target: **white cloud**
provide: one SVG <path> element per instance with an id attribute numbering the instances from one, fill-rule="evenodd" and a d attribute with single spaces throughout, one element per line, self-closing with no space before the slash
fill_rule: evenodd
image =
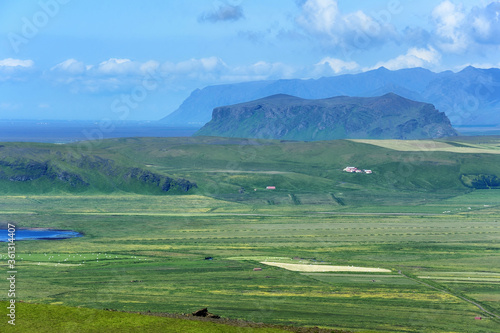
<path id="1" fill-rule="evenodd" d="M 133 61 L 129 59 L 115 58 L 111 58 L 96 64 L 86 64 L 80 61 L 73 59 L 68 59 L 54 66 L 47 72 L 44 75 L 47 79 L 60 84 L 68 85 L 71 92 L 78 93 L 83 91 L 90 92 L 113 91 L 124 91 L 140 84 L 145 78 L 155 74 L 160 66 L 159 62 L 152 60 L 144 62 Z"/>
<path id="2" fill-rule="evenodd" d="M 193 75 L 212 72 L 220 72 L 226 70 L 227 66 L 221 58 L 215 57 L 209 57 L 205 58 L 195 59 L 194 58 L 176 63 L 169 62 L 165 62 L 161 67 L 161 71 L 166 73 L 179 74 L 189 74 Z"/>
<path id="3" fill-rule="evenodd" d="M 67 72 L 73 74 L 80 74 L 84 73 L 87 69 L 84 63 L 76 60 L 74 59 L 68 59 L 56 65 L 51 68 L 52 71 L 62 71 Z"/>
<path id="4" fill-rule="evenodd" d="M 459 0 L 442 0 L 432 7 L 429 14 L 430 29 L 425 29 L 421 27 L 408 26 L 399 32 L 392 22 L 392 16 L 382 15 L 376 12 L 368 12 L 361 10 L 350 12 L 342 12 L 339 7 L 339 0 L 299 0 L 300 12 L 294 19 L 298 27 L 315 42 L 319 42 L 323 48 L 341 53 L 344 59 L 350 58 L 355 53 L 363 52 L 390 42 L 400 45 L 404 43 L 410 47 L 425 47 L 431 45 L 442 53 L 490 54 L 499 51 L 495 49 L 481 47 L 491 45 L 496 47 L 500 45 L 500 1 L 486 2 L 486 0 L 469 10 Z"/>
<path id="5" fill-rule="evenodd" d="M 212 71 L 222 69 L 226 67 L 226 64 L 220 58 L 216 57 L 211 57 L 209 58 L 203 58 L 199 60 L 204 70 L 208 71 Z"/>
<path id="6" fill-rule="evenodd" d="M 283 79 L 292 78 L 296 72 L 296 68 L 280 62 L 273 62 L 259 61 L 253 64 L 244 66 L 238 66 L 233 68 L 229 68 L 225 75 L 221 77 L 222 80 L 235 82 L 240 81 L 264 80 L 269 79 Z"/>
<path id="7" fill-rule="evenodd" d="M 151 60 L 139 65 L 139 68 L 142 74 L 143 73 L 149 73 L 154 72 L 160 67 L 160 63 L 156 61 L 152 60 Z"/>
<path id="8" fill-rule="evenodd" d="M 441 57 L 439 52 L 434 49 L 435 48 L 429 47 L 427 49 L 417 48 L 412 48 L 408 51 L 407 56 L 417 58 L 415 59 L 420 59 L 425 63 L 434 64 L 438 63 Z"/>
<path id="9" fill-rule="evenodd" d="M 29 68 L 34 66 L 34 62 L 31 60 L 24 60 L 9 58 L 1 60 L 0 61 L 0 67 L 6 68 L 7 67 L 16 67 Z"/>
<path id="10" fill-rule="evenodd" d="M 491 33 L 491 26 L 490 22 L 484 17 L 478 16 L 473 18 L 472 23 L 472 27 L 476 33 L 481 39 L 485 39 L 489 37 Z"/>
<path id="11" fill-rule="evenodd" d="M 122 76 L 120 77 L 129 76 L 143 76 L 148 74 L 148 73 L 157 71 L 160 66 L 159 62 L 152 60 L 143 63 L 134 61 L 128 59 L 110 58 L 110 59 L 103 61 L 96 65 L 90 64 L 86 64 L 80 61 L 73 59 L 68 59 L 52 67 L 51 71 L 61 74 L 70 75 L 79 75 L 84 74 L 88 76 Z"/>
<path id="12" fill-rule="evenodd" d="M 20 82 L 28 80 L 33 73 L 35 72 L 34 67 L 34 62 L 31 60 L 24 60 L 9 58 L 0 60 L 0 82 L 10 81 L 15 82 Z"/>
<path id="13" fill-rule="evenodd" d="M 360 67 L 358 63 L 351 61 L 347 62 L 340 59 L 329 57 L 324 57 L 321 61 L 314 65 L 315 69 L 314 70 L 314 76 L 327 75 L 335 74 L 339 74 L 345 72 L 351 72 L 356 70 Z"/>
<path id="14" fill-rule="evenodd" d="M 297 22 L 308 31 L 312 33 L 317 33 L 329 35 L 333 35 L 334 28 L 339 25 L 340 13 L 338 6 L 337 1 L 333 0 L 307 0 L 302 6 L 302 14 L 297 17 Z"/>
<path id="15" fill-rule="evenodd" d="M 272 62 L 259 61 L 250 65 L 238 66 L 228 66 L 221 58 L 213 56 L 202 58 L 195 58 L 178 62 L 165 62 L 161 64 L 154 60 L 142 63 L 133 61 L 129 59 L 121 59 L 113 58 L 102 62 L 97 65 L 86 65 L 75 60 L 69 59 L 53 67 L 51 71 L 55 74 L 52 78 L 61 83 L 70 83 L 81 86 L 90 91 L 99 91 L 100 84 L 103 88 L 116 90 L 121 86 L 136 84 L 147 75 L 154 75 L 162 78 L 161 80 L 180 82 L 185 81 L 196 81 L 203 84 L 215 84 L 219 82 L 231 82 L 270 79 L 292 78 L 297 71 L 293 67 L 280 62 Z M 85 69 L 84 75 L 78 75 L 77 70 L 71 71 L 74 66 L 80 69 Z"/>
<path id="16" fill-rule="evenodd" d="M 476 68 L 483 69 L 499 68 L 500 66 L 500 62 L 496 64 L 490 63 L 466 63 L 459 66 L 457 66 L 453 69 L 456 71 L 460 71 L 467 67 L 471 66 Z"/>
<path id="17" fill-rule="evenodd" d="M 469 15 L 468 21 L 470 28 L 470 34 L 477 42 L 487 44 L 500 44 L 500 1 L 490 3 L 490 4 L 485 7 L 474 7 Z"/>
<path id="18" fill-rule="evenodd" d="M 161 63 L 155 60 L 140 62 L 125 58 L 111 58 L 96 64 L 86 64 L 74 59 L 68 59 L 54 66 L 44 74 L 45 78 L 60 84 L 67 85 L 70 91 L 74 93 L 85 92 L 97 93 L 105 91 L 110 92 L 125 92 L 151 80 L 157 83 L 168 85 L 181 86 L 186 82 L 195 82 L 205 84 L 213 84 L 221 81 L 223 76 L 231 72 L 231 68 L 226 65 L 223 60 L 217 57 L 208 57 L 197 59 L 191 59 L 175 63 L 171 62 Z"/>
<path id="19" fill-rule="evenodd" d="M 390 70 L 397 70 L 407 68 L 422 67 L 427 68 L 432 67 L 438 64 L 441 58 L 440 53 L 431 46 L 427 48 L 412 48 L 408 50 L 406 54 L 397 57 L 384 62 L 379 62 L 373 67 L 366 70 L 375 69 L 380 67 L 384 67 Z"/>
<path id="20" fill-rule="evenodd" d="M 490 52 L 480 46 L 486 44 L 497 46 L 500 44 L 500 1 L 495 1 L 486 5 L 484 4 L 473 7 L 468 13 L 461 4 L 455 4 L 449 0 L 444 0 L 432 10 L 431 18 L 434 25 L 433 33 L 435 45 L 441 50 L 445 52 L 454 53 L 475 52 L 478 50 L 483 53 Z"/>
<path id="21" fill-rule="evenodd" d="M 97 66 L 96 71 L 101 74 L 117 75 L 130 74 L 135 74 L 138 68 L 138 64 L 128 59 L 111 58 L 107 60 L 102 62 Z"/>
<path id="22" fill-rule="evenodd" d="M 380 24 L 362 11 L 356 11 L 356 12 L 345 15 L 343 19 L 346 29 L 362 31 L 369 35 L 373 35 L 375 36 L 379 34 L 383 28 Z"/>
<path id="23" fill-rule="evenodd" d="M 205 84 L 215 84 L 223 82 L 239 82 L 272 79 L 281 79 L 292 78 L 297 72 L 295 67 L 279 62 L 274 62 L 258 61 L 252 64 L 236 66 L 230 66 L 221 59 L 216 57 L 209 57 L 211 58 L 193 59 L 177 63 L 173 63 L 169 62 L 162 65 L 161 72 L 163 75 L 168 74 L 176 79 L 182 80 L 182 78 L 196 80 Z"/>
<path id="24" fill-rule="evenodd" d="M 436 29 L 435 31 L 438 38 L 438 46 L 445 51 L 452 52 L 461 52 L 466 50 L 470 42 L 469 38 L 464 29 L 466 21 L 466 15 L 463 10 L 462 6 L 457 6 L 450 1 L 448 0 L 442 2 L 433 10 L 431 15 Z"/>
<path id="25" fill-rule="evenodd" d="M 375 19 L 361 10 L 351 13 L 344 14 L 338 9 L 338 0 L 307 0 L 302 4 L 301 13 L 296 19 L 296 23 L 308 33 L 316 37 L 320 37 L 325 44 L 333 46 L 344 46 L 355 47 L 359 49 L 372 47 L 386 42 L 398 40 L 399 38 L 394 26 L 387 22 L 380 22 Z"/>

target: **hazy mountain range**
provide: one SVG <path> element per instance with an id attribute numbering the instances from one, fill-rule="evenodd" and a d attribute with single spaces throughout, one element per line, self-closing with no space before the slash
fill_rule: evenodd
<path id="1" fill-rule="evenodd" d="M 210 86 L 193 91 L 177 110 L 165 117 L 161 121 L 168 124 L 201 126 L 210 121 L 213 108 L 245 102 L 276 94 L 286 94 L 308 99 L 318 99 L 342 96 L 375 97 L 389 93 L 395 93 L 403 97 L 417 101 L 433 104 L 440 111 L 445 112 L 453 125 L 495 125 L 500 123 L 500 69 L 479 69 L 470 66 L 457 73 L 450 71 L 437 73 L 421 68 L 404 69 L 395 71 L 391 71 L 383 67 L 367 72 L 306 80 L 298 79 L 260 81 Z"/>

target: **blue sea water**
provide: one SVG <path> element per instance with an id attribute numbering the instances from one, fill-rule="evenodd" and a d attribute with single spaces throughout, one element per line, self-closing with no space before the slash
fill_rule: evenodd
<path id="1" fill-rule="evenodd" d="M 36 230 L 28 229 L 17 229 L 15 232 L 15 241 L 26 240 L 48 240 L 63 239 L 77 237 L 82 237 L 83 235 L 77 232 L 69 230 L 62 230 L 40 229 L 34 229 Z M 8 229 L 0 229 L 0 242 L 6 242 L 9 240 Z"/>
<path id="2" fill-rule="evenodd" d="M 101 121 L 47 121 L 43 120 L 39 121 L 33 120 L 0 120 L 0 142 L 34 142 L 57 143 L 67 143 L 86 140 L 98 140 L 110 138 L 133 137 L 188 137 L 195 133 L 200 127 L 174 127 L 156 122 L 145 122 L 134 121 L 109 123 Z"/>

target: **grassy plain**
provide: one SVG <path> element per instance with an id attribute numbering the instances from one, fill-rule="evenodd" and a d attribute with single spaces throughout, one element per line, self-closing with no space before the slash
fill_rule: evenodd
<path id="1" fill-rule="evenodd" d="M 279 328 L 253 327 L 249 325 L 245 327 L 243 322 L 238 326 L 212 322 L 188 320 L 181 318 L 169 318 L 140 314 L 135 314 L 111 311 L 53 305 L 20 303 L 16 308 L 16 313 L 19 318 L 16 322 L 16 328 L 0 326 L 3 332 L 15 331 L 20 332 L 106 332 L 162 332 L 185 333 L 218 333 L 222 332 L 235 333 L 282 333 L 289 332 Z M 7 302 L 0 302 L 2 307 L 7 306 Z"/>
<path id="2" fill-rule="evenodd" d="M 90 196 L 42 197 L 0 197 L 0 204 L 10 210 L 2 210 L 1 220 L 14 222 L 19 227 L 49 227 L 74 230 L 84 233 L 86 237 L 55 241 L 18 241 L 18 301 L 116 310 L 188 313 L 208 305 L 210 311 L 226 317 L 278 324 L 340 328 L 356 331 L 461 332 L 494 332 L 500 323 L 474 306 L 453 295 L 465 295 L 478 301 L 493 313 L 500 313 L 500 289 L 495 277 L 500 275 L 499 230 L 500 213 L 498 207 L 500 195 L 495 192 L 476 192 L 441 203 L 440 209 L 454 212 L 435 214 L 437 204 L 420 208 L 416 214 L 387 214 L 375 212 L 349 213 L 336 210 L 339 206 L 310 207 L 280 206 L 258 208 L 199 196 L 174 197 L 125 195 L 94 197 Z M 388 268 L 392 273 L 301 273 L 260 264 L 263 257 L 297 258 L 293 262 L 307 261 L 322 264 Z M 462 281 L 467 273 L 487 280 Z M 419 281 L 447 289 L 448 293 L 434 289 Z M 441 279 L 461 275 L 461 280 Z M 473 319 L 478 315 L 486 318 L 480 321 Z M 466 205 L 473 205 L 476 210 L 470 211 Z M 414 278 L 403 277 L 398 271 Z M 3 280 L 0 288 L 7 289 Z M 264 270 L 253 271 L 256 266 Z"/>
<path id="3" fill-rule="evenodd" d="M 20 304 L 17 330 L 30 331 L 44 311 L 67 314 L 67 325 L 82 325 L 86 323 L 68 319 L 79 313 L 87 319 L 112 316 L 102 327 L 111 327 L 117 312 L 91 312 L 100 309 L 114 309 L 118 311 L 188 313 L 204 307 L 223 317 L 282 325 L 313 326 L 362 332 L 494 332 L 500 329 L 500 190 L 468 190 L 456 178 L 461 172 L 458 168 L 488 172 L 495 171 L 494 155 L 475 156 L 482 164 L 474 163 L 473 154 L 435 152 L 411 163 L 412 172 L 400 171 L 402 162 L 384 162 L 378 153 L 389 154 L 389 161 L 401 158 L 384 149 L 374 152 L 364 143 L 334 142 L 342 161 L 321 153 L 333 143 L 317 143 L 301 152 L 299 143 L 292 143 L 295 154 L 282 152 L 291 146 L 257 148 L 219 145 L 211 143 L 217 147 L 202 166 L 202 149 L 196 144 L 176 142 L 164 150 L 154 139 L 141 150 L 134 146 L 135 140 L 105 140 L 95 152 L 123 162 L 132 155 L 150 168 L 196 181 L 199 186 L 191 195 L 141 195 L 119 191 L 108 193 L 64 193 L 17 195 L 11 186 L 8 195 L 0 196 L 0 221 L 13 223 L 19 228 L 46 227 L 79 231 L 84 237 L 54 241 L 19 241 L 16 246 L 17 256 L 16 300 L 43 305 Z M 299 272 L 261 264 L 266 259 L 289 263 L 383 268 L 390 272 Z M 386 178 L 381 168 L 374 176 L 346 174 L 336 169 L 356 159 L 357 153 L 367 166 L 372 155 L 372 164 L 387 166 L 398 179 Z M 420 166 L 446 178 L 434 181 L 417 170 Z M 14 331 L 3 319 L 0 323 L 0 332 Z M 7 279 L 0 279 L 0 290 L 8 290 Z M 0 263 L 6 268 L 5 249 L 1 254 Z M 160 319 L 149 319 L 156 325 L 168 325 Z M 276 191 L 263 190 L 269 184 L 279 187 Z M 22 310 L 31 306 L 32 317 Z M 8 300 L 5 292 L 0 300 Z"/>

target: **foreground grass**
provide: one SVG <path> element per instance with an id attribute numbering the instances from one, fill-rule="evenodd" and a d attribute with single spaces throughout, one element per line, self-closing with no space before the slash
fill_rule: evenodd
<path id="1" fill-rule="evenodd" d="M 480 303 L 493 313 L 500 313 L 500 291 L 496 278 L 500 273 L 498 195 L 491 191 L 477 191 L 464 196 L 406 209 L 399 213 L 388 213 L 381 207 L 360 207 L 358 211 L 346 211 L 339 205 L 294 205 L 264 206 L 246 205 L 199 196 L 167 197 L 123 195 L 115 196 L 60 196 L 0 197 L 0 220 L 13 222 L 19 227 L 48 227 L 75 230 L 84 233 L 85 237 L 56 241 L 24 241 L 17 244 L 17 299 L 31 302 L 87 308 L 179 313 L 189 313 L 205 306 L 222 317 L 285 325 L 330 327 L 362 332 L 367 329 L 379 332 L 495 332 L 500 326 L 498 320 L 458 297 L 463 295 Z M 301 273 L 260 264 L 266 257 L 285 258 L 289 262 L 384 268 L 391 273 Z M 68 314 L 65 320 L 69 326 L 74 323 L 76 313 Z M 92 322 L 94 310 L 88 310 L 87 321 Z M 1 279 L 0 290 L 7 290 L 6 280 Z M 32 318 L 26 315 L 28 325 L 35 325 Z M 0 261 L 5 268 L 5 250 Z M 112 316 L 116 312 L 105 312 L 102 316 Z M 24 315 L 21 302 L 19 319 Z M 41 307 L 40 315 L 50 309 Z M 465 277 L 476 277 L 473 283 Z M 399 271 L 411 277 L 406 279 Z M 61 326 L 60 331 L 71 330 Z"/>
<path id="2" fill-rule="evenodd" d="M 50 305 L 20 303 L 16 304 L 16 316 L 15 327 L 3 320 L 0 323 L 0 332 L 7 332 L 123 332 L 170 332 L 177 333 L 218 333 L 222 332 L 235 333 L 273 333 L 288 332 L 281 329 L 273 328 L 240 327 L 214 323 L 212 322 L 170 318 L 92 309 L 79 308 L 56 305 Z M 0 302 L 2 308 L 7 307 L 7 302 Z"/>

